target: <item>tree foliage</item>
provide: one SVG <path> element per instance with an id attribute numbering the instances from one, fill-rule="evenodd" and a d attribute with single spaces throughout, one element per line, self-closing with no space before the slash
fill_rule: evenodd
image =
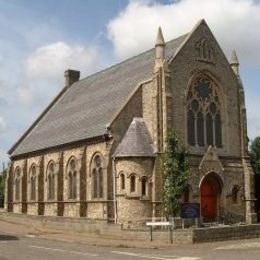
<path id="1" fill-rule="evenodd" d="M 5 185 L 5 171 L 1 173 L 0 171 L 0 207 L 3 207 L 4 205 L 4 201 Z"/>
<path id="2" fill-rule="evenodd" d="M 260 135 L 253 140 L 253 141 L 250 147 L 250 155 L 251 163 L 255 173 L 259 175 L 260 175 Z"/>
<path id="3" fill-rule="evenodd" d="M 163 201 L 165 212 L 167 217 L 172 217 L 176 216 L 179 211 L 180 207 L 181 199 L 183 193 L 187 185 L 188 177 L 188 153 L 186 149 L 181 145 L 178 135 L 175 131 L 171 131 L 168 135 L 166 139 L 166 147 L 165 152 L 163 158 Z"/>

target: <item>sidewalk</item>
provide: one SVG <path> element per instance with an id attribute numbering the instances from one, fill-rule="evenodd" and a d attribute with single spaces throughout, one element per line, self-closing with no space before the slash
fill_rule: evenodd
<path id="1" fill-rule="evenodd" d="M 5 220 L 0 220 L 0 233 L 4 233 L 19 237 L 34 237 L 51 240 L 78 243 L 97 246 L 106 246 L 122 248 L 158 248 L 165 248 L 174 247 L 178 245 L 160 243 L 160 241 L 152 241 L 154 242 L 146 241 L 124 240 L 115 238 L 107 235 L 105 236 L 93 233 L 64 231 L 63 230 L 49 229 L 42 227 L 36 226 L 31 223 L 25 224 L 20 224 Z"/>

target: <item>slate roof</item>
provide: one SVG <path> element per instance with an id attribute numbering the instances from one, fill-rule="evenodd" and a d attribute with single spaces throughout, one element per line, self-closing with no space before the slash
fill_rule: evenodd
<path id="1" fill-rule="evenodd" d="M 152 140 L 145 123 L 143 119 L 141 118 L 134 118 L 121 142 L 118 146 L 115 152 L 114 156 L 117 157 L 154 157 L 154 150 L 152 144 Z"/>
<path id="2" fill-rule="evenodd" d="M 155 50 L 153 48 L 134 57 L 124 61 L 109 68 L 94 74 L 75 83 L 65 91 L 63 91 L 55 101 L 35 122 L 10 150 L 9 155 L 14 156 L 24 154 L 78 141 L 100 136 L 106 133 L 106 125 L 110 123 L 114 115 L 125 103 L 129 95 L 137 85 L 138 83 L 152 78 L 155 58 Z M 166 43 L 166 58 L 171 59 L 187 37 L 187 34 Z"/>

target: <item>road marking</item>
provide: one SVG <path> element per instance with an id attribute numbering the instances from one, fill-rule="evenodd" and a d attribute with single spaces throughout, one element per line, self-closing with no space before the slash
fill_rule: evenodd
<path id="1" fill-rule="evenodd" d="M 33 248 L 45 250 L 55 251 L 60 252 L 64 252 L 74 254 L 87 256 L 91 256 L 95 257 L 99 256 L 97 254 L 85 253 L 86 252 L 73 251 L 61 249 L 56 248 L 52 248 L 40 246 L 35 246 L 31 245 L 27 247 L 32 248 Z"/>
<path id="2" fill-rule="evenodd" d="M 121 251 L 111 251 L 111 253 L 116 254 L 122 255 L 131 256 L 142 258 L 152 259 L 161 260 L 197 260 L 201 259 L 197 257 L 182 257 L 170 256 L 170 259 L 169 256 L 155 256 L 143 254 L 129 252 Z"/>
<path id="3" fill-rule="evenodd" d="M 7 241 L 0 241 L 2 243 L 7 243 Z"/>
<path id="4" fill-rule="evenodd" d="M 260 248 L 260 242 L 251 242 L 249 243 L 240 243 L 229 245 L 218 247 L 214 249 L 216 250 L 226 250 L 239 249 L 256 248 Z"/>

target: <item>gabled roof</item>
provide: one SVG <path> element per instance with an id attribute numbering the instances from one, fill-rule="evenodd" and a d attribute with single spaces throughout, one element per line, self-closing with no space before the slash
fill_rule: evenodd
<path id="1" fill-rule="evenodd" d="M 125 103 L 129 95 L 138 84 L 144 81 L 152 78 L 155 58 L 155 51 L 154 48 L 124 61 L 107 69 L 94 74 L 73 84 L 73 85 L 59 95 L 25 133 L 10 150 L 8 153 L 12 156 L 24 154 L 78 141 L 101 136 L 106 133 L 106 125 L 110 123 L 114 115 Z M 166 59 L 171 59 L 176 53 L 182 45 L 188 35 L 187 34 L 166 43 Z"/>
<path id="2" fill-rule="evenodd" d="M 145 123 L 143 119 L 141 118 L 134 118 L 127 131 L 121 142 L 118 146 L 115 152 L 114 157 L 154 157 L 154 150 L 152 144 L 152 140 Z"/>

